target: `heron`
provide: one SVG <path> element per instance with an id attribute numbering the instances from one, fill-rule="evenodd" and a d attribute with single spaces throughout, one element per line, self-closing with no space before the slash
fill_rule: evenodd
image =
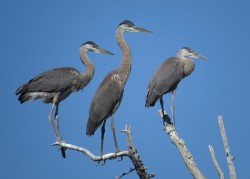
<path id="1" fill-rule="evenodd" d="M 102 123 L 101 134 L 101 156 L 103 156 L 103 147 L 105 128 L 106 120 L 111 116 L 111 127 L 117 154 L 119 151 L 115 133 L 114 120 L 113 114 L 117 111 L 122 100 L 124 89 L 127 81 L 130 74 L 131 68 L 131 51 L 127 43 L 124 38 L 124 32 L 151 32 L 143 28 L 137 26 L 132 22 L 128 20 L 125 20 L 119 24 L 116 30 L 116 38 L 117 42 L 121 49 L 122 53 L 122 58 L 121 63 L 118 69 L 109 72 L 103 80 L 99 86 L 93 98 L 90 106 L 88 122 L 87 123 L 86 134 L 89 136 L 93 135 L 97 129 Z"/>
<path id="2" fill-rule="evenodd" d="M 104 54 L 113 55 L 112 53 L 100 47 L 95 43 L 91 41 L 87 41 L 80 46 L 80 58 L 85 67 L 85 72 L 81 73 L 76 69 L 71 67 L 64 67 L 52 69 L 44 72 L 36 76 L 26 83 L 20 86 L 16 91 L 16 95 L 20 95 L 18 99 L 21 103 L 38 99 L 42 99 L 44 103 L 52 103 L 51 111 L 48 118 L 51 126 L 56 137 L 56 141 L 60 143 L 63 142 L 60 132 L 58 110 L 59 112 L 59 103 L 69 96 L 72 93 L 84 88 L 92 79 L 95 71 L 94 65 L 87 55 L 87 52 L 104 53 Z M 54 120 L 52 116 L 54 112 Z M 56 123 L 56 127 L 55 125 L 53 119 Z"/>
<path id="3" fill-rule="evenodd" d="M 184 47 L 177 51 L 177 57 L 171 57 L 164 61 L 155 72 L 151 78 L 148 85 L 147 93 L 146 98 L 146 102 L 145 106 L 150 107 L 154 106 L 157 101 L 160 100 L 160 103 L 164 121 L 165 121 L 164 124 L 172 124 L 172 123 L 168 116 L 164 115 L 164 113 L 163 95 L 168 93 L 172 93 L 171 111 L 172 115 L 172 120 L 175 125 L 174 103 L 174 99 L 177 87 L 180 81 L 184 78 L 190 75 L 193 71 L 195 67 L 195 63 L 194 62 L 191 58 L 198 58 L 206 60 L 208 59 L 206 57 L 199 54 L 195 51 L 188 47 Z"/>

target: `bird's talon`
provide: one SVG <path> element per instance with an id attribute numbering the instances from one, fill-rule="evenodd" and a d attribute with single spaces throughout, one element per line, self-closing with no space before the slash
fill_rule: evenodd
<path id="1" fill-rule="evenodd" d="M 65 158 L 66 158 L 66 152 L 67 148 L 63 147 L 62 146 L 60 150 L 61 150 L 62 157 Z"/>
<path id="2" fill-rule="evenodd" d="M 117 161 L 122 161 L 123 159 L 123 155 L 122 157 L 121 155 L 120 160 Z"/>
<path id="3" fill-rule="evenodd" d="M 103 159 L 103 154 L 102 156 L 101 154 L 100 159 L 97 164 L 98 165 L 102 166 L 106 164 L 106 160 Z M 100 162 L 104 161 L 103 162 L 103 163 Z"/>
<path id="4" fill-rule="evenodd" d="M 56 140 L 56 142 L 60 144 L 61 146 L 62 143 L 66 143 L 66 141 L 65 141 L 60 137 L 59 136 Z"/>
<path id="5" fill-rule="evenodd" d="M 122 151 L 118 149 L 117 148 L 115 154 L 117 154 Z"/>
<path id="6" fill-rule="evenodd" d="M 103 161 L 103 153 L 101 153 L 100 156 L 100 160 L 99 163 L 102 159 Z"/>

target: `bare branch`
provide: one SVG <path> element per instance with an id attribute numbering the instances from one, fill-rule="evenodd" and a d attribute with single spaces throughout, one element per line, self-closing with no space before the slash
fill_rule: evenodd
<path id="1" fill-rule="evenodd" d="M 231 155 L 228 143 L 226 132 L 225 130 L 222 116 L 220 116 L 222 115 L 218 116 L 218 121 L 221 132 L 222 137 L 225 150 L 228 164 L 230 175 L 230 179 L 235 179 L 237 178 L 235 169 L 233 161 L 235 157 Z"/>
<path id="2" fill-rule="evenodd" d="M 88 157 L 94 161 L 99 161 L 97 162 L 104 161 L 104 162 L 107 160 L 114 159 L 118 157 L 123 157 L 125 156 L 130 158 L 134 166 L 134 169 L 132 169 L 128 172 L 121 174 L 123 175 L 117 178 L 119 178 L 133 171 L 134 170 L 136 170 L 138 175 L 140 178 L 141 179 L 148 179 L 154 177 L 155 175 L 154 173 L 150 174 L 149 175 L 146 171 L 146 168 L 141 160 L 136 148 L 135 147 L 133 142 L 131 128 L 126 126 L 126 128 L 121 132 L 125 132 L 127 134 L 128 150 L 126 151 L 121 151 L 117 153 L 111 153 L 105 154 L 102 156 L 98 156 L 94 155 L 91 151 L 85 148 L 73 145 L 74 144 L 68 144 L 64 142 L 60 143 L 59 142 L 55 142 L 52 146 L 60 146 L 61 150 L 63 149 L 65 153 L 66 148 L 67 149 L 74 150 L 82 153 L 87 155 Z"/>
<path id="3" fill-rule="evenodd" d="M 134 168 L 130 168 L 130 170 L 123 173 L 119 176 L 116 177 L 116 179 L 119 179 L 128 174 L 134 171 L 136 169 Z"/>
<path id="4" fill-rule="evenodd" d="M 118 157 L 129 156 L 129 152 L 127 151 L 121 151 L 117 153 L 109 153 L 102 156 L 95 156 L 92 152 L 85 148 L 62 142 L 61 144 L 57 142 L 55 142 L 55 143 L 51 145 L 54 146 L 58 146 L 68 149 L 77 151 L 85 154 L 94 161 L 104 161 L 110 159 L 114 159 Z"/>
<path id="5" fill-rule="evenodd" d="M 172 125 L 165 125 L 164 128 L 171 139 L 178 149 L 189 171 L 190 171 L 194 178 L 199 179 L 205 179 L 205 178 L 199 169 L 193 158 L 193 157 L 186 146 L 186 145 L 183 139 L 180 138 L 174 126 Z M 163 119 L 164 121 L 164 116 L 168 115 L 167 114 L 164 110 L 164 114 L 165 113 L 163 117 L 162 110 L 158 110 L 158 111 Z"/>
<path id="6" fill-rule="evenodd" d="M 208 145 L 209 149 L 211 154 L 212 160 L 214 164 L 219 176 L 220 176 L 220 179 L 224 179 L 224 175 L 222 171 L 219 166 L 218 162 L 217 162 L 214 150 L 212 146 L 213 145 Z"/>
<path id="7" fill-rule="evenodd" d="M 151 173 L 153 174 L 147 174 L 146 169 L 146 168 L 143 163 L 136 148 L 135 147 L 133 142 L 131 128 L 126 126 L 125 130 L 121 131 L 124 132 L 128 135 L 127 136 L 128 150 L 130 154 L 129 157 L 131 160 L 140 179 L 148 179 L 153 177 L 157 174 Z"/>

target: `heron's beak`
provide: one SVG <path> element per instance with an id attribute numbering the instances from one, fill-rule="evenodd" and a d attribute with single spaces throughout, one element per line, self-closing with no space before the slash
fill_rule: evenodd
<path id="1" fill-rule="evenodd" d="M 152 33 L 153 32 L 146 29 L 136 26 L 133 26 L 132 30 L 133 29 L 132 31 L 135 32 L 148 32 Z"/>
<path id="2" fill-rule="evenodd" d="M 203 59 L 204 60 L 208 60 L 208 58 L 204 56 L 197 53 L 197 52 L 194 51 L 190 53 L 190 57 Z"/>
<path id="3" fill-rule="evenodd" d="M 208 60 L 208 58 L 204 56 L 200 55 L 199 56 L 198 58 L 205 60 Z"/>
<path id="4" fill-rule="evenodd" d="M 110 55 L 114 55 L 114 54 L 104 49 L 100 48 L 97 50 L 97 52 L 106 54 Z"/>

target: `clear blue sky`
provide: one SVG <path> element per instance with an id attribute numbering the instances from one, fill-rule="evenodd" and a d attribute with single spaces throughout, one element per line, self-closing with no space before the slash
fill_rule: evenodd
<path id="1" fill-rule="evenodd" d="M 209 61 L 196 60 L 196 67 L 193 73 L 179 84 L 175 100 L 177 130 L 188 146 L 203 174 L 208 178 L 218 178 L 209 153 L 208 144 L 213 144 L 219 164 L 228 179 L 228 170 L 223 146 L 217 121 L 217 115 L 223 114 L 226 129 L 232 154 L 236 156 L 235 165 L 238 178 L 250 178 L 249 167 L 249 158 L 250 145 L 249 138 L 250 58 L 249 48 L 250 36 L 250 1 L 200 1 L 196 0 L 188 1 L 136 1 L 132 0 L 122 1 L 82 1 L 78 0 L 69 2 L 63 1 L 49 1 L 14 0 L 0 2 L 0 10 L 1 26 L 0 31 L 1 65 L 2 113 L 0 129 L 1 142 L 0 153 L 0 178 L 10 179 L 21 178 L 29 179 L 56 178 L 113 178 L 132 167 L 130 160 L 126 158 L 121 162 L 117 160 L 107 161 L 105 166 L 99 166 L 87 157 L 74 151 L 67 151 L 67 159 L 62 158 L 57 148 L 50 145 L 56 140 L 48 121 L 51 104 L 44 104 L 39 100 L 20 105 L 14 93 L 19 86 L 41 72 L 57 67 L 72 66 L 84 72 L 84 68 L 79 59 L 79 45 L 90 39 L 116 55 L 112 56 L 89 53 L 90 58 L 94 61 L 96 68 L 95 76 L 88 86 L 83 90 L 73 94 L 61 103 L 59 111 L 62 135 L 67 142 L 88 148 L 98 156 L 100 145 L 100 128 L 91 139 L 85 135 L 89 106 L 92 98 L 100 82 L 109 71 L 115 69 L 119 66 L 121 58 L 121 52 L 115 40 L 115 31 L 118 24 L 125 19 L 129 19 L 139 26 L 152 30 L 153 34 L 141 33 L 126 33 L 125 37 L 132 50 L 132 71 L 126 86 L 122 103 L 114 116 L 120 148 L 126 149 L 126 136 L 119 132 L 128 124 L 132 126 L 134 141 L 144 163 L 148 168 L 148 172 L 155 172 L 158 178 L 192 178 L 185 165 L 178 151 L 162 128 L 162 122 L 157 112 L 161 105 L 148 109 L 144 107 L 147 83 L 151 76 L 158 66 L 168 57 L 175 56 L 178 49 L 187 46 L 208 57 Z M 114 152 L 114 146 L 108 120 L 106 130 L 104 152 Z M 166 109 L 170 113 L 170 94 L 164 97 Z M 126 178 L 137 178 L 137 174 L 133 173 Z"/>

